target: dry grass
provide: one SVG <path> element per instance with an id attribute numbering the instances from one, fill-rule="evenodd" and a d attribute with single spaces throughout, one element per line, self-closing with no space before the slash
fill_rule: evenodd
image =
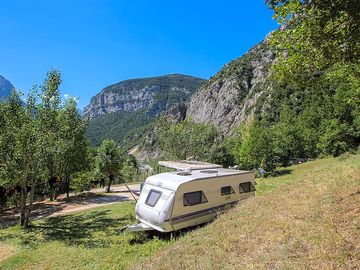
<path id="1" fill-rule="evenodd" d="M 0 262 L 4 261 L 8 258 L 15 254 L 16 252 L 16 248 L 14 246 L 2 243 L 0 243 Z"/>
<path id="2" fill-rule="evenodd" d="M 292 174 L 259 181 L 259 189 L 268 184 L 278 185 L 278 188 L 266 192 L 262 195 L 250 199 L 220 217 L 210 225 L 185 236 L 174 245 L 165 249 L 136 267 L 142 269 L 317 269 L 360 269 L 360 155 L 342 159 L 331 159 L 319 160 L 292 168 Z"/>

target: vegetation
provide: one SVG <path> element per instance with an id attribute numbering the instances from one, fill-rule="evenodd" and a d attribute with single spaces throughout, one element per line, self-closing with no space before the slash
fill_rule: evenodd
<path id="1" fill-rule="evenodd" d="M 0 229 L 0 269 L 26 269 L 32 267 L 38 269 L 110 269 L 138 268 L 165 269 L 171 268 L 180 269 L 234 269 L 249 268 L 266 269 L 270 268 L 315 269 L 321 268 L 356 269 L 360 264 L 360 246 L 358 226 L 360 218 L 357 208 L 360 202 L 360 155 L 343 155 L 337 158 L 322 159 L 277 170 L 277 175 L 273 177 L 257 179 L 257 196 L 247 200 L 222 215 L 212 223 L 176 238 L 150 238 L 142 234 L 127 233 L 119 234 L 119 227 L 135 222 L 134 211 L 134 203 L 120 203 L 85 211 L 72 215 L 41 219 L 35 222 L 30 230 L 21 230 L 19 226 Z"/>
<path id="2" fill-rule="evenodd" d="M 30 230 L 23 230 L 18 226 L 0 229 L 0 269 L 29 269 L 33 268 L 40 269 L 124 269 L 136 264 L 139 260 L 152 254 L 156 251 L 173 243 L 172 239 L 147 238 L 145 234 L 120 233 L 118 229 L 127 224 L 135 223 L 134 210 L 134 203 L 124 202 L 81 212 L 73 215 L 62 216 L 44 219 L 35 222 Z"/>
<path id="3" fill-rule="evenodd" d="M 1 117 L 0 122 L 0 184 L 3 190 L 10 189 L 16 189 L 20 191 L 20 224 L 25 227 L 29 226 L 29 220 L 31 208 L 33 202 L 36 185 L 46 182 L 57 175 L 62 175 L 69 186 L 71 175 L 82 168 L 73 163 L 83 164 L 82 160 L 86 152 L 84 124 L 77 112 L 75 102 L 70 101 L 62 107 L 60 98 L 59 87 L 61 80 L 59 71 L 50 71 L 41 89 L 41 93 L 38 99 L 37 88 L 30 92 L 24 106 L 17 91 L 13 91 L 8 101 L 0 102 Z M 6 200 L 2 198 L 2 204 L 6 206 Z M 0 195 L 5 198 L 5 194 Z M 65 130 L 67 134 L 62 133 Z"/>
<path id="4" fill-rule="evenodd" d="M 336 159 L 321 159 L 311 162 L 282 169 L 278 171 L 279 177 L 257 179 L 257 196 L 246 200 L 233 209 L 222 215 L 212 223 L 184 236 L 172 245 L 162 250 L 140 264 L 133 267 L 135 269 L 274 269 L 357 269 L 360 265 L 360 236 L 359 232 L 360 216 L 358 209 L 360 202 L 360 156 L 346 155 Z"/>
<path id="5" fill-rule="evenodd" d="M 112 183 L 116 176 L 118 176 L 122 167 L 125 157 L 125 153 L 120 150 L 117 145 L 113 140 L 107 139 L 102 142 L 102 144 L 98 148 L 97 152 L 96 163 L 96 168 L 98 172 L 108 178 L 108 183 L 107 192 L 110 192 L 110 188 Z"/>
<path id="6" fill-rule="evenodd" d="M 155 118 L 146 115 L 145 111 L 137 111 L 135 112 L 116 112 L 99 116 L 90 120 L 86 133 L 87 137 L 94 146 L 98 146 L 106 138 L 112 139 L 127 150 L 143 141 L 144 136 L 150 132 L 154 126 Z"/>
<path id="7" fill-rule="evenodd" d="M 158 114 L 162 111 L 156 109 L 163 109 L 161 104 L 166 104 L 168 106 L 174 105 L 176 103 L 179 102 L 178 97 L 185 100 L 201 86 L 205 81 L 205 80 L 195 77 L 178 74 L 172 74 L 156 77 L 137 79 L 128 80 L 120 82 L 116 84 L 111 85 L 103 89 L 102 93 L 119 92 L 126 94 L 131 94 L 132 91 L 136 89 L 141 89 L 147 87 L 152 87 L 156 88 L 158 93 L 155 97 L 155 104 L 160 104 L 155 106 L 153 113 Z M 181 91 L 182 95 L 180 97 L 178 92 L 172 88 L 185 89 L 188 91 Z M 169 101 L 175 101 L 175 103 L 168 103 Z"/>
<path id="8" fill-rule="evenodd" d="M 103 89 L 99 95 L 104 95 L 108 93 L 115 93 L 128 96 L 126 98 L 132 99 L 133 91 L 146 88 L 151 89 L 152 101 L 150 105 L 144 103 L 144 110 L 132 111 L 121 111 L 98 116 L 90 120 L 87 132 L 87 136 L 93 145 L 98 146 L 104 139 L 109 138 L 114 140 L 123 147 L 128 149 L 142 142 L 144 138 L 154 127 L 157 116 L 169 109 L 175 104 L 187 101 L 190 97 L 206 80 L 179 74 L 172 74 L 163 76 L 148 78 L 128 80 L 109 86 Z M 143 102 L 135 96 L 136 102 Z M 118 101 L 120 106 L 125 101 Z"/>
<path id="9" fill-rule="evenodd" d="M 233 137 L 222 139 L 220 135 L 213 144 L 222 150 L 219 159 L 221 164 L 238 165 L 244 169 L 256 169 L 260 167 L 270 172 L 280 165 L 286 165 L 295 159 L 311 159 L 326 155 L 338 156 L 348 151 L 356 151 L 360 144 L 360 64 L 359 60 L 360 42 L 359 28 L 360 21 L 358 13 L 354 12 L 360 6 L 354 1 L 306 1 L 294 0 L 288 1 L 270 0 L 266 3 L 274 10 L 274 17 L 280 24 L 280 28 L 269 36 L 268 40 L 250 51 L 243 57 L 231 62 L 208 82 L 212 83 L 216 80 L 221 84 L 224 78 L 235 76 L 242 78 L 237 86 L 239 93 L 237 104 L 241 107 L 248 92 L 252 77 L 252 63 L 265 55 L 271 57 L 269 49 L 276 54 L 277 62 L 271 68 L 271 75 L 262 86 L 267 89 L 271 84 L 272 91 L 263 93 L 254 107 L 254 115 L 236 131 L 232 131 Z M 184 124 L 178 126 L 184 134 L 196 134 L 192 127 Z M 196 135 L 185 138 L 187 146 L 196 144 Z M 168 154 L 173 151 L 164 140 L 161 147 Z M 170 135 L 169 142 L 178 140 Z M 205 151 L 212 148 L 207 147 Z"/>
<path id="10" fill-rule="evenodd" d="M 356 1 L 276 1 L 267 1 L 270 7 L 274 9 L 275 17 L 281 25 L 280 29 L 274 33 L 271 39 L 271 45 L 277 53 L 278 62 L 273 68 L 272 82 L 274 87 L 274 92 L 267 112 L 262 115 L 257 115 L 257 120 L 263 128 L 270 126 L 278 136 L 276 140 L 281 140 L 282 135 L 294 141 L 290 143 L 284 142 L 280 145 L 282 149 L 281 160 L 297 157 L 316 157 L 321 154 L 336 156 L 358 147 L 360 142 L 360 130 L 359 126 L 360 108 L 360 89 L 359 34 L 359 14 L 355 12 L 356 6 Z"/>
<path id="11" fill-rule="evenodd" d="M 214 147 L 216 147 L 216 139 L 219 134 L 216 128 L 212 126 L 208 126 L 204 124 L 200 124 L 188 119 L 179 123 L 174 123 L 165 117 L 161 117 L 157 123 L 157 142 L 162 151 L 165 153 L 165 158 L 184 160 L 187 159 L 211 160 Z"/>
<path id="12" fill-rule="evenodd" d="M 96 183 L 96 176 L 109 177 L 108 184 L 108 192 L 117 175 L 119 182 L 124 180 L 133 181 L 138 174 L 137 170 L 138 166 L 134 158 L 126 154 L 124 150 L 119 148 L 115 142 L 107 140 L 96 150 L 90 147 L 85 135 L 88 123 L 79 115 L 74 98 L 61 101 L 59 88 L 61 81 L 60 72 L 55 70 L 48 73 L 47 78 L 41 86 L 33 89 L 28 96 L 25 105 L 21 100 L 21 95 L 14 90 L 8 99 L 0 101 L 0 212 L 10 206 L 20 206 L 20 222 L 23 227 L 28 227 L 30 223 L 30 215 L 36 192 L 41 200 L 49 196 L 51 201 L 56 197 L 56 193 L 65 192 L 69 198 L 70 190 L 81 191 L 88 190 L 92 183 Z"/>
<path id="13" fill-rule="evenodd" d="M 86 122 L 83 121 L 77 110 L 75 99 L 68 99 L 59 115 L 59 119 L 60 139 L 59 137 L 60 151 L 59 158 L 62 160 L 60 169 L 61 175 L 63 175 L 66 187 L 67 198 L 69 195 L 71 178 L 76 173 L 82 171 L 89 166 L 88 159 L 83 158 L 87 156 L 88 148 L 87 141 L 84 135 L 87 127 Z"/>

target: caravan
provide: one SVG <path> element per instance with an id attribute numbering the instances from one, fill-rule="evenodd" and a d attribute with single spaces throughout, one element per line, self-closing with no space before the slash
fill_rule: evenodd
<path id="1" fill-rule="evenodd" d="M 135 210 L 137 220 L 141 223 L 129 226 L 129 231 L 156 230 L 162 232 L 169 232 L 178 230 L 183 228 L 197 225 L 211 221 L 220 213 L 238 203 L 239 201 L 255 195 L 255 180 L 253 172 L 223 168 L 219 165 L 195 161 L 163 161 L 158 164 L 178 170 L 176 171 L 163 173 L 151 176 L 147 178 L 142 188 Z"/>

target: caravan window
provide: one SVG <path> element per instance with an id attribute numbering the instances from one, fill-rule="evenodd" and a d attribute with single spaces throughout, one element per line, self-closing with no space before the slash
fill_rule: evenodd
<path id="1" fill-rule="evenodd" d="M 233 194 L 235 193 L 234 189 L 230 186 L 224 186 L 226 187 L 221 187 L 221 195 L 226 195 Z"/>
<path id="2" fill-rule="evenodd" d="M 151 189 L 146 199 L 145 204 L 149 206 L 154 207 L 160 198 L 162 194 L 163 193 L 157 190 Z"/>
<path id="3" fill-rule="evenodd" d="M 194 191 L 196 192 L 185 193 L 183 197 L 183 205 L 186 206 L 191 206 L 199 204 L 208 202 L 206 197 L 203 191 Z"/>
<path id="4" fill-rule="evenodd" d="M 241 183 L 240 186 L 240 193 L 246 193 L 255 191 L 255 189 L 254 185 L 250 182 L 244 182 L 246 183 Z"/>

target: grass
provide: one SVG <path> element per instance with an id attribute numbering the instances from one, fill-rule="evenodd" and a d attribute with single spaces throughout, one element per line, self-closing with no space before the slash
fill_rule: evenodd
<path id="1" fill-rule="evenodd" d="M 323 159 L 279 170 L 276 177 L 257 179 L 257 196 L 245 201 L 210 224 L 178 238 L 148 238 L 143 234 L 119 233 L 119 227 L 134 222 L 134 203 L 120 203 L 85 211 L 72 215 L 43 219 L 36 222 L 31 230 L 25 232 L 16 226 L 0 230 L 0 269 L 122 269 L 126 268 L 147 269 L 360 269 L 360 154 L 333 159 Z"/>
<path id="2" fill-rule="evenodd" d="M 157 238 L 148 238 L 143 234 L 119 233 L 119 228 L 127 224 L 135 222 L 134 217 L 134 203 L 121 203 L 81 212 L 77 214 L 44 219 L 36 222 L 31 230 L 25 231 L 16 226 L 0 230 L 0 251 L 5 250 L 12 253 L 1 260 L 0 256 L 0 269 L 123 269 L 144 257 L 150 255 L 160 248 L 169 245 L 173 240 L 161 240 Z"/>
<path id="3" fill-rule="evenodd" d="M 258 196 L 247 200 L 220 217 L 209 225 L 183 237 L 173 245 L 157 253 L 133 268 L 140 269 L 360 269 L 360 155 L 344 158 L 318 160 L 284 169 L 281 176 L 265 179 L 258 179 Z"/>

